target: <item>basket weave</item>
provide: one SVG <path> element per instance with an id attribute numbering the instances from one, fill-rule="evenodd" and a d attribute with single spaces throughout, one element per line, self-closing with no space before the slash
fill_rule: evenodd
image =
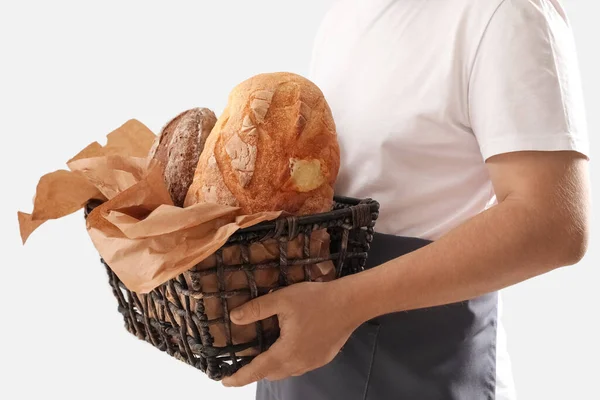
<path id="1" fill-rule="evenodd" d="M 364 269 L 380 205 L 371 199 L 361 200 L 337 196 L 333 211 L 307 216 L 280 218 L 274 221 L 261 223 L 239 231 L 232 235 L 224 246 L 215 253 L 216 267 L 207 269 L 196 266 L 175 278 L 168 281 L 147 294 L 139 294 L 128 290 L 105 262 L 101 260 L 106 268 L 113 293 L 118 302 L 118 311 L 124 316 L 126 330 L 172 356 L 204 372 L 213 380 L 219 380 L 234 373 L 258 354 L 266 350 L 278 338 L 277 320 L 254 323 L 253 341 L 236 343 L 232 339 L 232 325 L 229 320 L 229 310 L 228 301 L 236 296 L 244 296 L 244 302 L 298 281 L 289 279 L 289 271 L 293 268 L 304 272 L 301 281 L 312 281 L 310 266 L 330 260 L 334 263 L 336 277 L 358 272 Z M 250 263 L 248 247 L 256 243 L 264 243 L 275 239 L 278 243 L 278 259 L 256 264 Z M 310 238 L 312 233 L 325 229 L 330 235 L 329 255 L 325 257 L 311 257 Z M 274 268 L 280 278 L 267 288 L 257 285 L 256 274 Z M 224 265 L 222 253 L 229 245 L 241 249 L 241 262 L 234 265 Z M 243 288 L 228 289 L 225 276 L 232 273 L 243 273 L 246 278 Z M 302 254 L 298 257 L 289 257 L 286 249 L 290 240 L 303 240 Z M 217 302 L 221 308 L 219 318 L 209 319 L 205 305 L 208 301 Z M 214 330 L 217 326 L 224 334 L 226 343 L 221 346 L 215 344 Z M 203 290 L 202 284 L 207 278 L 214 279 L 218 290 L 209 291 Z M 91 200 L 85 208 L 85 217 L 100 203 Z"/>

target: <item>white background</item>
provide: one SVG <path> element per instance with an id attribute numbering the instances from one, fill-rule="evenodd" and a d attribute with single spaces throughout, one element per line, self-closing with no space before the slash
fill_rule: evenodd
<path id="1" fill-rule="evenodd" d="M 330 1 L 175 1 L 163 2 L 137 1 L 70 2 L 56 1 L 0 1 L 0 77 L 1 181 L 0 307 L 3 318 L 0 324 L 0 399 L 60 398 L 65 399 L 164 399 L 175 398 L 208 399 L 220 398 L 253 399 L 254 387 L 227 389 L 205 378 L 203 374 L 126 333 L 98 257 L 86 233 L 81 212 L 40 227 L 24 248 L 19 241 L 16 210 L 30 211 L 35 185 L 42 174 L 64 167 L 64 162 L 93 140 L 104 143 L 104 136 L 128 119 L 137 118 L 157 133 L 165 122 L 180 111 L 199 105 L 221 113 L 231 87 L 255 73 L 285 70 L 307 75 L 313 36 Z M 597 233 L 593 232 L 590 251 L 581 264 L 528 281 L 504 292 L 504 317 L 519 399 L 598 399 L 600 347 L 600 299 Z M 597 0 L 563 0 L 576 34 L 585 91 L 593 156 L 600 127 L 600 62 L 597 58 L 600 9 Z M 592 163 L 594 186 L 600 185 L 596 163 Z M 600 225 L 594 216 L 594 232 Z"/>

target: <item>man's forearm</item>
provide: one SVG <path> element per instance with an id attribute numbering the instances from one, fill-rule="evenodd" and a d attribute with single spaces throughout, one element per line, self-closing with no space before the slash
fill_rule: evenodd
<path id="1" fill-rule="evenodd" d="M 554 210 L 554 216 L 547 215 L 548 210 L 518 199 L 509 199 L 473 218 L 430 245 L 360 274 L 337 280 L 335 284 L 352 308 L 352 315 L 361 322 L 383 314 L 452 303 L 469 299 L 509 286 L 558 267 L 576 263 L 581 257 L 585 234 L 573 227 L 566 210 Z"/>

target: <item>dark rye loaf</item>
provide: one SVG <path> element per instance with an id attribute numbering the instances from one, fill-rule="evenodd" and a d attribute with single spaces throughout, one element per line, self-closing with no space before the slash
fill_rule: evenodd
<path id="1" fill-rule="evenodd" d="M 208 108 L 193 108 L 178 115 L 165 125 L 156 139 L 147 157 L 159 161 L 162 167 L 166 184 L 174 204 L 181 207 L 184 202 L 188 189 L 192 182 L 199 158 L 209 134 L 217 120 L 215 113 Z"/>

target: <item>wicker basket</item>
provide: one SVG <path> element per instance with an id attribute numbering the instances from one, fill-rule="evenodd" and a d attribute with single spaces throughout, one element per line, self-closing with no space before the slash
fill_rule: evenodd
<path id="1" fill-rule="evenodd" d="M 304 281 L 311 281 L 310 265 L 330 260 L 334 263 L 337 277 L 358 272 L 364 269 L 380 205 L 371 199 L 361 200 L 336 196 L 334 209 L 330 212 L 306 216 L 281 218 L 274 221 L 262 223 L 236 232 L 216 254 L 216 267 L 207 269 L 195 267 L 158 287 L 148 294 L 139 294 L 128 290 L 103 260 L 113 292 L 118 302 L 118 310 L 124 317 L 126 330 L 176 358 L 206 373 L 210 379 L 219 380 L 235 372 L 259 353 L 264 351 L 278 338 L 277 320 L 269 326 L 263 321 L 255 323 L 255 340 L 238 344 L 232 341 L 232 325 L 229 321 L 228 299 L 242 294 L 248 300 L 288 285 L 287 272 L 290 268 L 304 268 Z M 250 264 L 247 248 L 252 244 L 278 240 L 278 259 L 257 264 Z M 330 236 L 330 249 L 328 258 L 311 258 L 309 244 L 311 232 L 327 229 Z M 227 246 L 235 246 L 242 249 L 242 262 L 234 265 L 224 265 L 221 253 Z M 280 278 L 270 287 L 261 287 L 256 284 L 255 274 L 274 268 Z M 232 271 L 245 275 L 245 287 L 232 290 L 227 287 L 224 276 Z M 288 241 L 302 238 L 304 246 L 301 257 L 289 258 L 286 250 Z M 221 309 L 220 318 L 209 319 L 205 305 L 208 300 L 217 301 Z M 212 331 L 218 325 L 224 333 L 225 341 L 222 346 L 216 345 Z M 209 277 L 215 280 L 217 291 L 203 291 L 202 282 Z M 100 203 L 92 201 L 85 206 L 85 217 Z"/>

